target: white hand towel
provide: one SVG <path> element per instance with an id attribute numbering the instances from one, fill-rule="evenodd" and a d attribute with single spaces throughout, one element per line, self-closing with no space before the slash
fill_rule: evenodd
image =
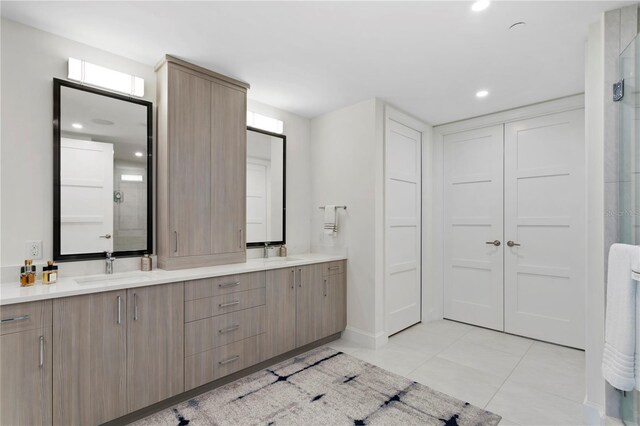
<path id="1" fill-rule="evenodd" d="M 336 205 L 326 205 L 324 208 L 324 223 L 323 228 L 324 234 L 332 236 L 337 232 L 337 224 Z"/>
<path id="2" fill-rule="evenodd" d="M 631 391 L 636 385 L 635 371 L 636 339 L 636 284 L 631 278 L 631 270 L 640 258 L 640 247 L 621 244 L 613 244 L 610 250 L 608 266 L 605 342 L 602 369 L 604 377 L 613 387 L 625 391 Z"/>
<path id="3" fill-rule="evenodd" d="M 636 314 L 635 333 L 636 346 L 635 347 L 635 389 L 640 391 L 640 291 L 638 286 L 640 286 L 640 282 L 634 279 L 633 282 L 636 289 L 635 310 Z M 632 263 L 634 271 L 640 271 L 640 257 L 639 257 Z M 637 278 L 637 273 L 632 275 Z"/>

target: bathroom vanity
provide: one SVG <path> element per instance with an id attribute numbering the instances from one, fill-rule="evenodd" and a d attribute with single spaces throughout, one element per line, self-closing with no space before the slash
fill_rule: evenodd
<path id="1" fill-rule="evenodd" d="M 173 402 L 188 390 L 204 391 L 218 380 L 235 373 L 250 372 L 250 367 L 278 357 L 337 337 L 346 328 L 346 261 L 344 257 L 312 254 L 287 258 L 257 259 L 243 263 L 177 271 L 162 270 L 62 279 L 55 285 L 20 288 L 17 283 L 3 284 L 0 302 L 0 346 L 3 362 L 0 366 L 3 424 L 20 425 L 87 425 L 104 423 L 168 399 Z"/>

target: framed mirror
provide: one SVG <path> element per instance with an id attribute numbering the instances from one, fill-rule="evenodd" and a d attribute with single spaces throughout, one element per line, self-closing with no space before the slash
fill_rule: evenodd
<path id="1" fill-rule="evenodd" d="M 281 245 L 286 243 L 286 136 L 247 126 L 247 222 L 246 227 L 247 247 L 257 247 L 267 245 Z"/>
<path id="2" fill-rule="evenodd" d="M 54 261 L 65 261 L 104 258 L 107 251 L 113 252 L 116 257 L 137 256 L 152 252 L 152 103 L 54 78 L 54 110 L 53 125 L 54 147 L 54 224 Z"/>

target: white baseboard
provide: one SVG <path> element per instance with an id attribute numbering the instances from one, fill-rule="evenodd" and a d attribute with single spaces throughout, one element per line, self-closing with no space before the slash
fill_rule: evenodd
<path id="1" fill-rule="evenodd" d="M 388 341 L 388 336 L 383 331 L 376 334 L 371 333 L 349 326 L 348 325 L 342 335 L 342 338 L 364 348 L 373 349 L 377 349 L 385 345 Z"/>
<path id="2" fill-rule="evenodd" d="M 591 402 L 585 400 L 583 404 L 583 410 L 585 425 L 592 426 L 605 426 L 606 415 L 605 414 L 603 408 L 598 405 Z"/>

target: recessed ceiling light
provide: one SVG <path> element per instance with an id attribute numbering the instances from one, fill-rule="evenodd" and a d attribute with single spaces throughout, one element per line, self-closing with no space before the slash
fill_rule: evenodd
<path id="1" fill-rule="evenodd" d="M 490 93 L 486 90 L 481 90 L 476 93 L 476 97 L 481 98 L 487 97 L 486 96 Z"/>
<path id="2" fill-rule="evenodd" d="M 79 123 L 73 123 L 72 126 L 73 128 L 78 129 L 82 129 L 83 127 L 83 125 Z"/>
<path id="3" fill-rule="evenodd" d="M 135 152 L 135 156 L 138 157 L 142 157 L 143 155 L 143 153 L 141 152 Z"/>
<path id="4" fill-rule="evenodd" d="M 475 2 L 474 2 L 471 7 L 473 11 L 479 12 L 480 11 L 484 10 L 489 7 L 491 1 L 487 0 L 479 0 Z"/>

